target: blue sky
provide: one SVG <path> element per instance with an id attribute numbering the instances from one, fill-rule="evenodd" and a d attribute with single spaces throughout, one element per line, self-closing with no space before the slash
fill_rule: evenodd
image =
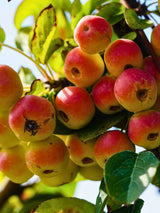
<path id="1" fill-rule="evenodd" d="M 6 38 L 5 43 L 11 45 L 11 46 L 15 46 L 14 39 L 16 35 L 16 28 L 15 30 L 13 19 L 14 21 L 14 16 L 17 6 L 20 4 L 21 0 L 12 0 L 12 1 L 8 3 L 8 0 L 0 0 L 0 26 L 5 29 L 6 34 Z M 37 68 L 34 65 L 34 64 L 23 56 L 7 48 L 3 48 L 1 52 L 0 53 L 0 64 L 6 64 L 10 66 L 16 70 L 17 72 L 20 67 L 21 66 L 25 66 L 31 68 L 36 73 Z M 142 213 L 149 213 L 151 212 L 158 213 L 160 212 L 159 208 L 160 204 L 160 194 L 158 194 L 158 189 L 150 184 L 150 185 L 146 190 L 141 196 L 141 198 L 145 200 L 144 206 L 142 210 Z M 99 182 L 89 181 L 83 181 L 78 184 L 77 189 L 74 196 L 85 199 L 91 202 L 95 203 L 97 194 L 98 194 Z"/>

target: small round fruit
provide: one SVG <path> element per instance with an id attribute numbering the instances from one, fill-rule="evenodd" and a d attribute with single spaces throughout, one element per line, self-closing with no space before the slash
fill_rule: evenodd
<path id="1" fill-rule="evenodd" d="M 74 38 L 76 42 L 84 52 L 86 52 L 90 54 L 94 54 L 102 51 L 106 48 L 111 41 L 112 35 L 112 30 L 110 24 L 102 17 L 94 15 L 89 15 L 82 17 L 78 23 L 74 31 Z"/>
<path id="2" fill-rule="evenodd" d="M 49 177 L 39 176 L 41 181 L 46 185 L 50 187 L 54 187 L 59 186 L 72 182 L 76 177 L 78 173 L 79 169 L 79 167 L 69 159 L 68 163 L 64 170 L 60 173 L 55 176 L 51 177 Z"/>
<path id="3" fill-rule="evenodd" d="M 156 82 L 154 78 L 151 74 L 140 69 L 135 68 L 131 68 L 126 70 L 117 78 L 114 86 L 114 90 L 115 96 L 118 101 L 123 107 L 129 111 L 134 112 L 136 112 L 149 109 L 150 108 L 155 104 L 157 96 L 157 86 Z"/>
<path id="4" fill-rule="evenodd" d="M 138 68 L 142 68 L 143 64 L 143 56 L 141 51 L 139 47 L 134 41 L 127 39 L 118 39 L 114 41 L 106 48 L 104 55 L 104 59 L 108 72 L 112 75 L 116 77 L 117 77 L 126 69 L 132 67 Z"/>
<path id="5" fill-rule="evenodd" d="M 23 97 L 14 105 L 9 114 L 9 124 L 12 130 L 19 139 L 25 141 L 29 141 L 29 142 L 33 141 L 42 140 L 48 137 L 54 132 L 56 124 L 56 119 L 54 106 L 46 99 L 45 98 L 33 95 L 28 95 Z"/>
<path id="6" fill-rule="evenodd" d="M 102 113 L 107 114 L 113 114 L 123 110 L 123 108 L 119 103 L 116 98 L 114 94 L 114 87 L 115 81 L 116 79 L 112 76 L 103 76 L 94 86 L 92 90 L 92 94 L 93 100 L 96 106 Z"/>
<path id="7" fill-rule="evenodd" d="M 153 28 L 151 35 L 151 44 L 154 50 L 158 57 L 159 55 L 160 57 L 160 45 L 159 47 L 160 39 L 160 24 L 159 24 Z"/>
<path id="8" fill-rule="evenodd" d="M 28 167 L 31 171 L 33 173 L 39 176 L 44 177 L 50 177 L 55 176 L 63 171 L 68 163 L 69 158 L 69 154 L 67 148 L 64 143 L 61 139 L 54 135 L 52 135 L 46 139 L 39 141 L 37 141 L 30 143 L 27 149 L 26 156 L 26 162 Z"/>
<path id="9" fill-rule="evenodd" d="M 59 91 L 55 99 L 55 106 L 59 120 L 66 126 L 71 129 L 79 129 L 87 125 L 92 119 L 95 113 L 95 107 L 92 99 L 89 93 L 84 88 L 73 86 L 68 86 Z"/>
<path id="10" fill-rule="evenodd" d="M 143 147 L 147 149 L 153 149 L 159 146 L 160 144 L 160 112 L 155 110 L 148 110 L 144 111 L 133 114 L 129 121 L 128 130 L 128 135 L 131 141 L 135 144 L 141 147 Z"/>
<path id="11" fill-rule="evenodd" d="M 29 180 L 33 175 L 26 165 L 25 156 L 25 151 L 26 151 L 24 146 L 19 144 L 19 145 L 10 148 L 2 149 L 0 151 L 0 171 L 2 171 L 12 182 L 21 184 Z"/>
<path id="12" fill-rule="evenodd" d="M 155 79 L 157 84 L 157 95 L 160 95 L 160 74 L 156 66 L 155 65 L 153 60 L 151 56 L 148 56 L 144 58 L 143 70 L 150 73 Z M 160 57 L 159 60 L 160 62 Z"/>
<path id="13" fill-rule="evenodd" d="M 102 180 L 102 179 L 104 175 L 104 170 L 97 164 L 87 167 L 81 167 L 79 168 L 79 172 L 84 178 L 94 181 L 98 181 Z"/>
<path id="14" fill-rule="evenodd" d="M 103 170 L 105 165 L 105 164 L 108 158 L 117 153 L 122 151 L 126 151 L 129 150 L 134 152 L 135 150 L 135 146 L 131 142 L 125 133 L 121 131 L 117 130 L 110 130 L 99 136 L 95 144 L 94 151 L 94 153 L 95 157 L 98 164 Z"/>
<path id="15" fill-rule="evenodd" d="M 65 74 L 67 79 L 75 85 L 81 87 L 88 87 L 92 85 L 103 75 L 105 67 L 104 62 L 100 54 L 93 54 L 91 55 L 84 52 L 78 47 L 76 47 L 70 51 L 67 55 L 65 60 L 64 67 Z"/>
<path id="16" fill-rule="evenodd" d="M 0 148 L 7 148 L 12 147 L 19 144 L 20 142 L 20 141 L 15 135 L 11 129 L 9 125 L 8 119 L 9 113 L 10 112 L 6 111 L 2 113 L 0 113 Z"/>
<path id="17" fill-rule="evenodd" d="M 94 155 L 94 147 L 96 139 L 86 140 L 88 141 L 82 141 L 79 137 L 78 135 L 74 134 L 73 135 L 69 135 L 66 140 L 66 145 L 69 151 L 70 158 L 76 165 L 86 167 L 93 165 L 97 164 L 96 163 Z"/>
<path id="18" fill-rule="evenodd" d="M 10 110 L 10 109 L 18 100 L 22 95 L 23 91 L 23 86 L 20 78 L 17 72 L 7 65 L 0 65 L 0 111 L 3 111 Z"/>

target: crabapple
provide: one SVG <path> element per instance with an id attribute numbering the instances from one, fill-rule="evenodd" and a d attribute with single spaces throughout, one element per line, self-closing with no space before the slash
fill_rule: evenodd
<path id="1" fill-rule="evenodd" d="M 4 111 L 3 113 L 0 113 L 0 148 L 7 148 L 12 147 L 20 143 L 20 141 L 15 135 L 11 129 L 9 125 L 8 119 L 9 113 L 8 111 Z"/>
<path id="2" fill-rule="evenodd" d="M 57 112 L 57 116 L 59 119 L 63 124 L 71 129 L 79 129 L 85 126 L 90 122 L 93 117 L 95 113 L 95 107 L 92 99 L 90 94 L 84 88 L 73 86 L 68 86 L 59 91 L 55 99 L 55 107 Z"/>
<path id="3" fill-rule="evenodd" d="M 95 158 L 94 155 L 94 146 L 96 139 L 86 140 L 88 141 L 82 141 L 79 137 L 78 135 L 74 134 L 73 135 L 69 135 L 66 140 L 66 145 L 69 151 L 70 158 L 73 162 L 79 166 L 82 166 L 87 167 L 96 164 Z"/>
<path id="4" fill-rule="evenodd" d="M 93 54 L 91 55 L 84 52 L 78 47 L 75 47 L 68 53 L 65 60 L 64 67 L 65 74 L 67 79 L 75 85 L 81 87 L 88 87 L 92 85 L 103 75 L 105 67 L 104 62 L 100 54 Z"/>
<path id="5" fill-rule="evenodd" d="M 64 170 L 60 173 L 59 172 L 56 176 L 50 177 L 39 176 L 41 181 L 46 185 L 50 187 L 54 187 L 66 184 L 67 183 L 69 183 L 73 181 L 76 177 L 78 173 L 79 169 L 79 167 L 69 159 L 68 163 Z"/>
<path id="6" fill-rule="evenodd" d="M 133 143 L 141 147 L 143 147 L 147 149 L 153 149 L 159 146 L 160 144 L 160 112 L 158 111 L 149 109 L 149 110 L 144 111 L 133 114 L 129 121 L 128 128 L 128 136 L 132 142 Z"/>
<path id="7" fill-rule="evenodd" d="M 96 161 L 101 168 L 104 169 L 105 164 L 108 158 L 117 153 L 122 151 L 126 151 L 129 150 L 134 152 L 135 150 L 135 146 L 131 142 L 125 133 L 121 131 L 117 130 L 110 130 L 100 135 L 95 144 L 94 149 L 94 153 L 96 160 Z"/>
<path id="8" fill-rule="evenodd" d="M 110 44 L 108 46 L 105 51 L 104 55 L 104 59 L 108 72 L 114 76 L 117 77 L 126 69 L 131 67 L 142 68 L 143 64 L 143 56 L 141 50 L 137 44 L 133 41 L 128 39 L 123 39 L 119 38 L 121 39 L 117 39 Z"/>
<path id="9" fill-rule="evenodd" d="M 0 151 L 0 171 L 2 171 L 12 182 L 21 184 L 29 180 L 33 175 L 26 165 L 25 156 L 25 152 L 26 150 L 24 146 L 20 144 L 13 147 L 2 149 Z"/>
<path id="10" fill-rule="evenodd" d="M 144 58 L 143 69 L 143 70 L 148 72 L 152 74 L 152 75 L 155 79 L 157 84 L 157 95 L 160 95 L 160 74 L 154 63 L 154 62 L 151 56 L 148 56 Z M 159 60 L 160 62 L 160 57 Z"/>
<path id="11" fill-rule="evenodd" d="M 134 112 L 136 112 L 149 109 L 150 108 L 154 105 L 157 97 L 157 85 L 155 80 L 153 76 L 149 73 L 137 68 L 131 68 L 127 69 L 117 78 L 114 86 L 114 90 L 115 96 L 118 101 L 123 107 L 129 111 Z"/>
<path id="12" fill-rule="evenodd" d="M 23 86 L 20 78 L 17 72 L 7 65 L 0 65 L 0 104 L 0 111 L 3 111 L 10 110 L 10 109 L 18 100 L 22 95 L 23 91 Z"/>
<path id="13" fill-rule="evenodd" d="M 151 44 L 154 50 L 158 57 L 159 55 L 160 57 L 160 45 L 159 47 L 160 39 L 160 24 L 159 24 L 152 29 L 151 38 Z"/>
<path id="14" fill-rule="evenodd" d="M 93 100 L 96 106 L 102 113 L 107 114 L 113 114 L 122 110 L 123 108 L 119 103 L 115 97 L 114 92 L 115 77 L 111 76 L 104 76 L 93 86 L 92 90 L 92 94 Z"/>
<path id="15" fill-rule="evenodd" d="M 14 105 L 9 114 L 9 124 L 12 130 L 19 139 L 25 141 L 29 141 L 29 142 L 33 141 L 42 140 L 48 137 L 52 134 L 55 129 L 56 121 L 55 110 L 53 105 L 46 99 L 45 98 L 33 95 L 28 95 L 23 97 Z"/>
<path id="16" fill-rule="evenodd" d="M 112 35 L 112 30 L 110 25 L 107 20 L 106 20 L 102 17 L 94 15 L 86 15 L 80 19 L 75 29 L 74 30 L 74 38 L 76 42 L 84 52 L 86 52 L 90 54 L 94 54 L 102 51 L 106 48 L 111 41 Z"/>
<path id="17" fill-rule="evenodd" d="M 35 141 L 29 144 L 29 145 L 26 152 L 26 162 L 29 169 L 35 174 L 42 177 L 48 177 L 55 176 L 61 172 L 65 169 L 69 159 L 69 154 L 67 148 L 64 143 L 61 139 L 54 135 L 52 135 L 46 139 L 38 141 Z"/>
<path id="18" fill-rule="evenodd" d="M 79 172 L 84 178 L 94 181 L 99 181 L 103 178 L 104 174 L 104 170 L 97 164 L 87 167 L 81 167 L 79 168 Z"/>

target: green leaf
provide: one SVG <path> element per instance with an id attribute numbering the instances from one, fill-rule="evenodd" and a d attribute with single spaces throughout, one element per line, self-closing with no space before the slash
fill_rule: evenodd
<path id="1" fill-rule="evenodd" d="M 30 91 L 25 94 L 28 95 L 33 95 L 42 96 L 46 91 L 46 90 L 43 83 L 40 79 L 35 79 L 31 85 Z"/>
<path id="2" fill-rule="evenodd" d="M 147 187 L 156 173 L 156 170 L 159 164 L 158 160 L 152 152 L 148 151 L 144 152 L 140 152 L 139 154 L 129 151 L 125 151 L 116 154 L 109 158 L 105 166 L 105 172 L 104 179 L 105 177 L 106 188 L 107 192 L 112 199 L 116 202 L 122 204 L 129 204 L 137 199 L 141 194 Z"/>
<path id="3" fill-rule="evenodd" d="M 5 34 L 4 30 L 0 27 L 0 41 L 2 44 L 5 40 Z M 2 49 L 1 45 L 0 47 L 0 51 Z"/>
<path id="4" fill-rule="evenodd" d="M 158 187 L 160 188 L 160 164 L 157 169 L 156 173 L 152 181 L 152 185 L 153 184 Z"/>
<path id="5" fill-rule="evenodd" d="M 121 3 L 113 2 L 111 3 L 109 3 L 99 7 L 98 10 L 97 16 L 98 15 L 104 18 L 112 25 L 113 25 L 120 21 L 124 16 L 125 8 Z"/>
<path id="6" fill-rule="evenodd" d="M 139 18 L 136 12 L 132 9 L 128 9 L 128 11 L 127 9 L 124 15 L 126 22 L 130 28 L 131 27 L 133 29 L 142 30 L 147 28 L 153 26 L 153 22 L 149 20 L 145 19 L 143 19 Z"/>
<path id="7" fill-rule="evenodd" d="M 126 111 L 124 111 L 117 113 L 113 115 L 105 115 L 101 113 L 98 111 L 96 111 L 95 115 L 91 122 L 88 125 L 81 129 L 76 131 L 76 132 L 81 139 L 81 140 L 85 141 L 96 137 L 103 133 L 108 129 L 114 126 L 126 117 L 127 115 Z"/>
<path id="8" fill-rule="evenodd" d="M 160 0 L 158 0 L 158 8 L 160 12 Z"/>
<path id="9" fill-rule="evenodd" d="M 32 27 L 26 27 L 19 29 L 19 30 L 16 36 L 15 40 L 17 48 L 25 52 L 30 52 L 29 43 L 29 35 L 32 30 Z"/>
<path id="10" fill-rule="evenodd" d="M 73 17 L 77 15 L 78 12 L 79 14 L 79 10 L 80 12 L 82 8 L 82 4 L 80 0 L 74 0 L 71 6 L 71 16 L 73 16 Z"/>
<path id="11" fill-rule="evenodd" d="M 46 46 L 48 43 L 46 40 L 47 38 L 49 35 L 51 30 L 53 30 L 51 33 L 51 37 L 54 32 L 55 34 L 56 25 L 56 21 L 55 11 L 52 5 L 50 5 L 42 11 L 38 17 L 36 21 L 33 38 L 32 37 L 31 48 L 32 52 L 34 55 L 37 61 L 39 61 L 39 56 L 41 53 L 43 49 L 43 46 L 45 42 L 45 41 L 47 42 Z M 49 37 L 48 40 L 52 39 Z"/>
<path id="12" fill-rule="evenodd" d="M 124 206 L 113 211 L 111 212 L 114 213 L 140 213 L 143 206 L 144 201 L 141 199 L 137 199 L 134 204 L 132 204 L 128 206 Z"/>
<path id="13" fill-rule="evenodd" d="M 21 66 L 20 71 L 19 69 L 18 73 L 20 77 L 24 87 L 30 86 L 31 84 L 36 78 L 33 74 L 31 70 L 28 68 Z"/>
<path id="14" fill-rule="evenodd" d="M 33 1 L 27 0 L 23 0 L 21 4 L 18 7 L 15 15 L 14 22 L 17 29 L 20 29 L 22 26 L 23 21 L 28 17 L 30 16 L 34 16 L 35 19 L 39 16 L 40 12 L 50 4 L 51 4 L 56 8 L 60 8 L 67 11 L 70 11 L 71 4 L 70 0 L 57 0 L 59 1 L 51 0 L 40 0 L 42 1 L 36 0 L 31 0 Z"/>
<path id="15" fill-rule="evenodd" d="M 105 2 L 111 1 L 109 0 L 89 0 L 84 4 L 83 9 L 83 11 L 85 15 L 88 15 L 92 13 L 97 7 Z"/>
<path id="16" fill-rule="evenodd" d="M 99 190 L 99 193 L 96 199 L 96 213 L 103 213 L 103 211 L 107 201 L 107 195 L 105 186 L 104 179 L 102 179 Z"/>
<path id="17" fill-rule="evenodd" d="M 39 56 L 40 61 L 42 64 L 46 64 L 53 53 L 55 51 L 61 47 L 62 45 L 63 47 L 63 40 L 59 38 L 55 38 L 55 33 L 56 27 L 53 27 L 48 36 L 47 37 L 47 38 L 42 48 L 42 50 Z"/>
<path id="18" fill-rule="evenodd" d="M 45 201 L 38 206 L 33 212 L 36 213 L 50 213 L 54 210 L 55 213 L 65 212 L 69 212 L 76 213 L 76 212 L 81 213 L 95 213 L 95 205 L 85 200 L 76 198 L 64 197 L 66 198 L 55 198 Z"/>
<path id="19" fill-rule="evenodd" d="M 136 32 L 132 31 L 134 32 L 130 32 L 121 37 L 122 38 L 133 40 L 137 37 L 137 36 Z"/>

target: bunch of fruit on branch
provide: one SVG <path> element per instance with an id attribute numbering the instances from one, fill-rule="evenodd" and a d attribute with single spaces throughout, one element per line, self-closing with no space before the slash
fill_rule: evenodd
<path id="1" fill-rule="evenodd" d="M 65 60 L 64 69 L 65 75 L 67 79 L 72 85 L 66 86 L 52 96 L 52 101 L 40 96 L 24 94 L 23 86 L 20 78 L 17 72 L 7 65 L 0 65 L 0 171 L 4 173 L 10 180 L 16 183 L 23 183 L 29 180 L 33 175 L 37 175 L 43 183 L 49 186 L 58 186 L 73 181 L 79 172 L 86 179 L 98 181 L 102 179 L 104 174 L 104 167 L 108 159 L 117 152 L 128 150 L 135 152 L 137 145 L 145 149 L 150 150 L 160 147 L 160 74 L 154 62 L 152 56 L 143 57 L 140 47 L 132 40 L 120 38 L 112 41 L 112 29 L 110 25 L 104 18 L 94 15 L 86 15 L 78 23 L 74 31 L 74 38 L 77 46 L 68 53 Z M 130 115 L 126 123 L 125 128 L 116 128 L 106 129 L 104 132 L 89 140 L 83 141 L 76 133 L 77 130 L 84 128 L 91 122 L 95 115 L 96 111 L 98 111 L 106 116 L 127 111 Z M 158 58 L 160 55 L 160 47 L 158 44 L 160 40 L 160 25 L 158 25 L 152 30 L 151 40 L 151 44 Z M 65 126 L 73 131 L 73 134 L 64 135 L 60 135 L 55 134 L 56 122 L 57 119 Z"/>

